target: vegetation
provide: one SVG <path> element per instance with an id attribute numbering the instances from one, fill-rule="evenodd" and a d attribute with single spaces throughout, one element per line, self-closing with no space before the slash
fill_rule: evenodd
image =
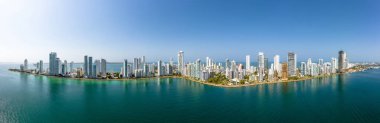
<path id="1" fill-rule="evenodd" d="M 297 76 L 293 76 L 295 77 L 288 77 L 288 80 L 299 80 L 301 78 Z"/>
<path id="2" fill-rule="evenodd" d="M 239 83 L 243 85 L 243 83 L 244 85 L 246 81 L 244 80 L 240 80 Z"/>
<path id="3" fill-rule="evenodd" d="M 228 82 L 229 82 L 228 78 L 224 75 L 220 73 L 215 74 L 213 77 L 212 77 L 207 80 L 207 82 L 217 84 L 224 84 Z"/>

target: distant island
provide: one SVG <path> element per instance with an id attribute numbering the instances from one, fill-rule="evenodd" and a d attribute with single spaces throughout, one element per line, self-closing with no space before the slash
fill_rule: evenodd
<path id="1" fill-rule="evenodd" d="M 145 56 L 138 58 L 134 58 L 131 64 L 126 58 L 123 62 L 119 72 L 107 72 L 107 62 L 105 59 L 95 60 L 90 56 L 84 56 L 84 61 L 81 67 L 74 67 L 74 62 L 68 63 L 65 59 L 63 62 L 57 57 L 57 53 L 53 52 L 49 54 L 49 66 L 45 71 L 43 62 L 41 59 L 38 63 L 34 64 L 34 68 L 30 69 L 27 58 L 24 60 L 24 64 L 21 64 L 19 69 L 14 68 L 8 69 L 11 71 L 20 72 L 37 75 L 49 76 L 67 78 L 104 80 L 120 80 L 137 79 L 159 77 L 163 77 L 182 78 L 214 86 L 227 87 L 236 87 L 249 86 L 253 85 L 271 83 L 292 82 L 340 74 L 362 71 L 369 69 L 378 69 L 380 64 L 376 63 L 350 63 L 345 52 L 340 50 L 338 54 L 338 59 L 333 57 L 330 62 L 324 62 L 323 59 L 319 59 L 317 63 L 313 63 L 310 58 L 305 62 L 301 62 L 301 64 L 297 66 L 297 55 L 293 52 L 288 53 L 287 61 L 280 63 L 280 55 L 275 55 L 271 64 L 269 64 L 268 58 L 264 56 L 263 52 L 258 52 L 257 66 L 251 65 L 250 55 L 247 55 L 245 65 L 241 64 L 237 64 L 234 60 L 231 61 L 228 59 L 223 63 L 214 62 L 211 58 L 207 57 L 205 63 L 198 59 L 194 62 L 184 62 L 184 51 L 179 51 L 176 64 L 171 57 L 169 62 L 165 63 L 160 60 L 155 63 L 150 63 L 146 62 Z"/>

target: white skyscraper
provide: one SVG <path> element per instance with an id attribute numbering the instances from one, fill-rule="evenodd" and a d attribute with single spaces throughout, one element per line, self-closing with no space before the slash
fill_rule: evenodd
<path id="1" fill-rule="evenodd" d="M 274 69 L 274 73 L 276 71 L 278 74 L 281 73 L 281 68 L 280 70 L 281 66 L 280 61 L 280 56 L 279 55 L 275 55 L 274 58 L 274 67 L 273 65 Z"/>
<path id="2" fill-rule="evenodd" d="M 265 68 L 264 53 L 263 52 L 259 52 L 258 55 L 258 70 L 259 80 L 261 83 L 264 79 Z"/>
<path id="3" fill-rule="evenodd" d="M 106 72 L 107 65 L 107 61 L 105 59 L 101 59 L 101 75 L 102 77 L 106 77 L 106 76 L 107 70 Z"/>
<path id="4" fill-rule="evenodd" d="M 184 69 L 184 52 L 183 51 L 179 51 L 178 56 L 178 72 L 182 73 Z"/>
<path id="5" fill-rule="evenodd" d="M 160 59 L 157 63 L 157 76 L 161 76 L 162 74 L 162 62 Z"/>
<path id="6" fill-rule="evenodd" d="M 250 62 L 251 64 L 250 56 L 251 55 L 246 55 L 246 70 L 250 70 L 250 65 L 251 67 Z"/>
<path id="7" fill-rule="evenodd" d="M 306 75 L 311 75 L 312 73 L 312 62 L 311 58 L 308 58 L 306 66 L 306 73 L 305 71 Z"/>
<path id="8" fill-rule="evenodd" d="M 331 73 L 336 73 L 338 63 L 336 58 L 331 58 Z"/>
<path id="9" fill-rule="evenodd" d="M 146 60 L 145 56 L 142 56 L 141 59 L 141 65 L 140 69 L 143 69 L 145 62 L 146 64 Z"/>
<path id="10" fill-rule="evenodd" d="M 307 66 L 305 62 L 301 62 L 301 66 L 300 70 L 301 68 L 301 73 L 302 75 L 306 75 L 307 69 L 307 67 L 305 66 Z"/>

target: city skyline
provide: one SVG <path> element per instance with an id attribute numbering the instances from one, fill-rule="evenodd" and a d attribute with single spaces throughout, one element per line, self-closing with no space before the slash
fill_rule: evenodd
<path id="1" fill-rule="evenodd" d="M 380 16 L 377 14 L 379 1 L 369 1 L 355 0 L 342 2 L 338 1 L 296 1 L 292 0 L 279 2 L 267 1 L 240 1 L 231 3 L 224 1 L 217 2 L 211 1 L 191 1 L 186 2 L 172 1 L 114 1 L 110 2 L 96 1 L 48 1 L 44 0 L 32 1 L 14 0 L 16 1 L 0 1 L 0 27 L 0 47 L 0 62 L 19 62 L 26 58 L 34 63 L 40 60 L 47 61 L 46 52 L 59 52 L 62 59 L 70 59 L 76 62 L 82 61 L 83 54 L 112 61 L 123 61 L 123 59 L 131 59 L 138 56 L 146 56 L 151 63 L 160 60 L 167 61 L 171 58 L 177 56 L 176 52 L 180 50 L 186 51 L 185 61 L 193 61 L 199 58 L 211 57 L 218 62 L 227 59 L 243 62 L 246 55 L 253 55 L 259 52 L 263 52 L 268 56 L 280 55 L 286 57 L 288 52 L 297 52 L 299 61 L 306 61 L 309 57 L 315 60 L 320 58 L 325 59 L 336 56 L 335 51 L 343 50 L 350 54 L 350 60 L 354 62 L 369 61 L 380 61 L 379 49 L 377 48 L 380 44 L 379 29 Z M 285 57 L 280 57 L 281 61 L 287 60 Z"/>
<path id="2" fill-rule="evenodd" d="M 356 72 L 371 68 L 371 65 L 377 65 L 370 63 L 351 63 L 345 51 L 339 51 L 338 58 L 331 58 L 331 62 L 320 59 L 315 63 L 313 63 L 310 57 L 307 62 L 301 62 L 300 66 L 297 65 L 297 54 L 294 52 L 288 52 L 287 61 L 281 62 L 281 66 L 279 60 L 280 56 L 276 55 L 273 57 L 274 63 L 270 63 L 267 56 L 262 52 L 257 53 L 257 65 L 250 65 L 251 61 L 250 55 L 246 55 L 246 66 L 233 60 L 226 59 L 225 64 L 216 62 L 213 58 L 207 57 L 204 63 L 199 58 L 196 61 L 184 62 L 185 55 L 185 51 L 179 51 L 176 65 L 172 58 L 166 63 L 161 60 L 157 60 L 157 64 L 147 62 L 145 56 L 134 58 L 133 62 L 129 62 L 126 58 L 120 67 L 120 72 L 107 71 L 107 61 L 104 59 L 93 61 L 93 57 L 86 55 L 83 58 L 84 63 L 80 66 L 74 67 L 74 62 L 70 62 L 70 67 L 69 69 L 67 60 L 62 61 L 56 52 L 51 52 L 49 55 L 49 68 L 45 70 L 43 68 L 44 65 L 42 60 L 35 64 L 34 68 L 29 68 L 29 63 L 27 59 L 24 60 L 24 64 L 20 64 L 19 69 L 8 69 L 11 71 L 53 76 L 62 77 L 94 79 L 119 79 L 144 78 L 168 76 L 173 77 L 184 77 L 187 79 L 192 79 L 196 81 L 207 82 L 220 85 L 229 86 L 233 85 L 242 86 L 249 84 L 249 85 L 265 82 L 283 82 L 310 79 L 310 77 L 315 77 L 328 76 L 337 74 L 341 74 L 349 72 Z"/>

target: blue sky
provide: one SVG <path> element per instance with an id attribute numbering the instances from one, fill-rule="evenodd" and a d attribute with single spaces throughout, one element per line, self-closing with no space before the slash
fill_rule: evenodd
<path id="1" fill-rule="evenodd" d="M 57 52 L 59 57 L 72 61 L 82 61 L 84 55 L 90 55 L 96 58 L 105 58 L 109 61 L 121 61 L 126 58 L 130 59 L 144 55 L 147 57 L 148 61 L 167 60 L 171 57 L 175 58 L 179 50 L 185 51 L 186 60 L 204 59 L 208 56 L 221 61 L 227 58 L 244 61 L 245 55 L 250 54 L 253 62 L 258 52 L 262 50 L 268 58 L 273 59 L 274 54 L 279 54 L 282 60 L 286 59 L 287 52 L 292 51 L 297 53 L 300 61 L 305 60 L 310 57 L 314 59 L 336 57 L 339 50 L 346 50 L 351 61 L 380 61 L 380 1 L 376 0 L 240 0 L 122 0 L 66 0 L 62 1 L 42 0 L 0 0 L 0 62 L 21 62 L 26 58 L 33 62 L 41 59 L 47 61 L 49 52 L 53 51 Z"/>

